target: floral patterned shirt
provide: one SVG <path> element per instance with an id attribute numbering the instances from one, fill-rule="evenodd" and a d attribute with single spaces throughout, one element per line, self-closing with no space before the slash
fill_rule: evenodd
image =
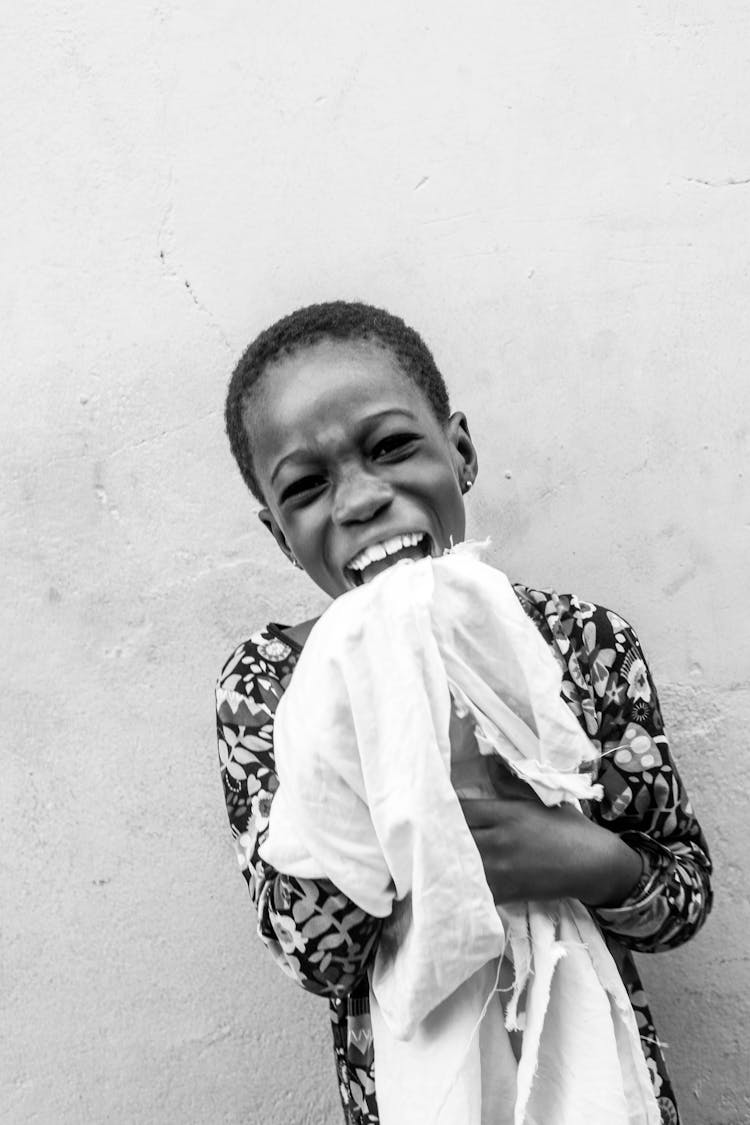
<path id="1" fill-rule="evenodd" d="M 563 671 L 561 694 L 600 753 L 598 776 L 605 798 L 583 810 L 598 823 L 619 835 L 642 856 L 643 874 L 627 899 L 617 907 L 592 910 L 628 989 L 664 1125 L 674 1125 L 680 1120 L 655 1028 L 631 952 L 655 952 L 681 945 L 699 929 L 711 907 L 711 863 L 704 838 L 670 753 L 654 686 L 634 630 L 614 612 L 573 597 L 517 585 L 513 586 L 523 607 L 550 646 Z M 367 969 L 377 944 L 381 921 L 366 914 L 327 880 L 300 879 L 280 874 L 263 862 L 257 851 L 267 829 L 270 805 L 278 783 L 274 767 L 273 733 L 275 709 L 292 675 L 301 649 L 283 633 L 284 626 L 271 624 L 240 645 L 222 669 L 216 691 L 219 759 L 228 813 L 240 866 L 258 914 L 258 934 L 280 967 L 306 989 L 329 999 L 335 1059 L 346 1125 L 378 1125 Z"/>

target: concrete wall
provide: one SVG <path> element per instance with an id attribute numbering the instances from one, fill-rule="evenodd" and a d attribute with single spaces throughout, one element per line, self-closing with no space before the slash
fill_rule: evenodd
<path id="1" fill-rule="evenodd" d="M 642 961 L 688 1125 L 739 1125 L 750 1120 L 747 796 L 743 776 L 748 721 L 748 416 L 750 161 L 750 13 L 745 3 L 447 3 L 152 0 L 39 0 L 7 7 L 3 17 L 2 340 L 3 691 L 1 1120 L 16 1123 L 326 1123 L 339 1120 L 323 1005 L 280 977 L 259 944 L 228 836 L 215 760 L 211 687 L 221 661 L 254 624 L 311 614 L 323 601 L 274 551 L 230 460 L 222 430 L 222 390 L 238 352 L 265 322 L 307 300 L 356 295 L 398 310 L 425 333 L 473 427 L 483 464 L 471 501 L 473 532 L 493 534 L 496 560 L 514 577 L 603 600 L 634 621 L 651 656 L 678 757 L 716 854 L 717 907 L 707 929 L 683 951 Z"/>

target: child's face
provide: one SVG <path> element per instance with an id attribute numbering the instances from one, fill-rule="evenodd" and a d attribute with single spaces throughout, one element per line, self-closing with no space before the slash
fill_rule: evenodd
<path id="1" fill-rule="evenodd" d="M 447 547 L 462 540 L 466 531 L 462 491 L 476 475 L 476 455 L 463 414 L 455 414 L 442 426 L 420 390 L 402 372 L 391 352 L 370 342 L 324 340 L 277 362 L 264 377 L 256 398 L 259 420 L 254 427 L 254 462 L 267 505 L 259 514 L 286 555 L 293 555 L 316 584 L 333 598 L 370 578 L 401 558 L 441 554 Z M 391 553 L 374 560 L 384 542 Z M 376 549 L 363 557 L 364 548 Z M 396 537 L 409 536 L 402 544 Z"/>

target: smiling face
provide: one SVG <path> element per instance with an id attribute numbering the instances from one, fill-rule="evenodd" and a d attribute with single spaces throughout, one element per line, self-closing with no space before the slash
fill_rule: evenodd
<path id="1" fill-rule="evenodd" d="M 262 378 L 254 399 L 256 418 L 246 408 L 245 425 L 251 428 L 255 468 L 267 506 L 258 513 L 286 555 L 293 555 L 316 584 L 334 598 L 402 558 L 438 555 L 465 535 L 463 492 L 476 475 L 476 455 L 463 414 L 455 414 L 442 425 L 421 390 L 405 375 L 390 352 L 372 342 L 326 339 L 275 362 Z"/>

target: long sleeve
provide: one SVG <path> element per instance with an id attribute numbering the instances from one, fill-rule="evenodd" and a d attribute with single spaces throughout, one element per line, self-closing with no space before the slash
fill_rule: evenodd
<path id="1" fill-rule="evenodd" d="M 712 868 L 706 841 L 670 752 L 654 684 L 636 634 L 629 624 L 612 611 L 571 597 L 546 594 L 543 607 L 536 592 L 530 592 L 536 611 L 544 610 L 537 624 L 549 631 L 564 670 L 563 695 L 601 752 L 597 776 L 604 789 L 603 801 L 590 805 L 589 814 L 600 824 L 619 835 L 642 856 L 643 873 L 629 897 L 615 908 L 598 908 L 594 913 L 603 930 L 617 937 L 623 946 L 641 952 L 656 952 L 677 946 L 688 940 L 702 925 L 713 903 L 710 882 Z"/>
<path id="2" fill-rule="evenodd" d="M 327 880 L 298 879 L 278 873 L 261 859 L 257 852 L 266 832 L 271 802 L 278 783 L 274 767 L 273 734 L 274 714 L 292 670 L 295 659 L 290 648 L 268 633 L 257 634 L 239 648 L 225 665 L 216 688 L 217 736 L 221 774 L 228 814 L 239 864 L 258 914 L 258 934 L 280 967 L 307 990 L 331 998 L 347 996 L 365 971 L 377 941 L 381 922 L 362 911 Z"/>
<path id="3" fill-rule="evenodd" d="M 596 911 L 601 926 L 618 936 L 625 945 L 640 952 L 654 952 L 675 947 L 688 940 L 701 927 L 713 903 L 710 882 L 712 867 L 706 841 L 669 748 L 654 682 L 634 630 L 616 615 L 600 608 L 584 629 L 596 630 L 598 657 L 603 649 L 616 652 L 600 705 L 601 756 L 599 777 L 604 789 L 604 799 L 592 812 L 598 822 L 616 831 L 632 847 L 640 851 L 644 872 L 632 894 L 619 907 Z"/>

